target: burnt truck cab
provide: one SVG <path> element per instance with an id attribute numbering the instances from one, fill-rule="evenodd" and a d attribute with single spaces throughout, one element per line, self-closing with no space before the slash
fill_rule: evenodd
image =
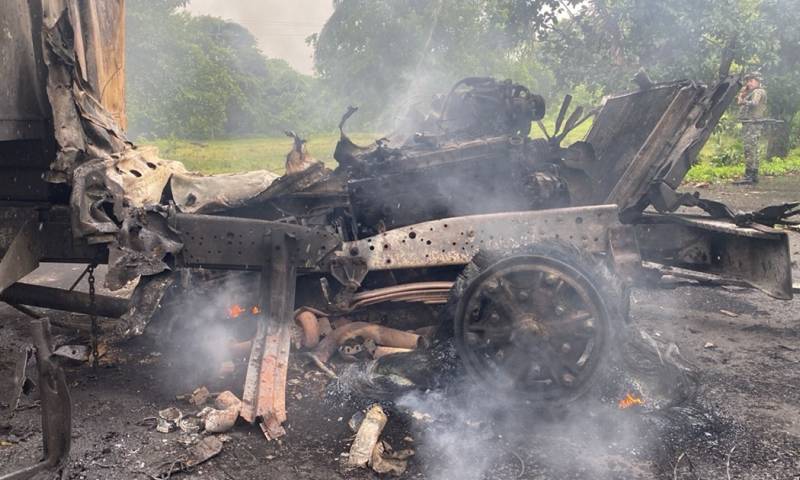
<path id="1" fill-rule="evenodd" d="M 379 233 L 425 221 L 458 216 L 607 205 L 616 205 L 618 225 L 608 230 L 628 230 L 624 235 L 615 234 L 612 238 L 630 237 L 625 243 L 637 259 L 710 274 L 720 274 L 749 284 L 777 298 L 791 298 L 791 271 L 788 259 L 788 241 L 785 233 L 732 211 L 723 205 L 678 192 L 679 186 L 740 86 L 732 76 L 711 87 L 689 81 L 669 82 L 606 98 L 600 107 L 587 113 L 580 106 L 569 115 L 570 98 L 565 99 L 556 119 L 556 131 L 540 139 L 527 136 L 532 124 L 544 117 L 544 101 L 521 86 L 484 77 L 460 81 L 444 101 L 444 109 L 426 118 L 421 125 L 430 129 L 383 139 L 368 147 L 355 146 L 344 133 L 334 155 L 347 177 L 347 189 L 353 213 L 354 238 L 372 237 L 378 243 Z M 562 148 L 565 135 L 591 117 L 595 118 L 585 139 Z M 578 224 L 571 235 L 556 233 L 554 238 L 585 245 L 584 225 Z M 481 242 L 466 247 L 460 261 L 477 253 Z M 453 254 L 438 242 L 427 254 Z M 701 214 L 673 213 L 681 207 L 697 207 Z M 521 91 L 528 100 L 524 109 L 516 97 Z M 378 254 L 385 263 L 390 254 L 383 249 Z M 602 239 L 603 248 L 612 247 L 607 236 Z"/>
<path id="2" fill-rule="evenodd" d="M 124 135 L 124 1 L 84 2 L 10 0 L 2 3 L 0 21 L 13 40 L 0 44 L 2 75 L 0 137 L 0 300 L 121 318 L 110 336 L 118 341 L 142 333 L 169 293 L 206 278 L 209 271 L 250 272 L 260 278 L 251 292 L 262 309 L 250 348 L 241 415 L 274 439 L 284 433 L 286 376 L 292 329 L 298 309 L 319 315 L 355 317 L 385 329 L 410 309 L 440 333 L 433 339 L 452 338 L 471 377 L 491 389 L 513 388 L 542 401 L 573 399 L 587 392 L 623 330 L 628 287 L 650 276 L 653 264 L 717 280 L 749 285 L 779 299 L 792 298 L 788 238 L 779 226 L 797 205 L 787 205 L 745 214 L 677 189 L 740 86 L 737 78 L 726 78 L 711 87 L 690 81 L 669 82 L 606 98 L 601 106 L 588 112 L 564 102 L 556 116 L 556 131 L 531 139 L 532 126 L 545 116 L 545 100 L 521 85 L 487 78 L 468 78 L 458 83 L 428 114 L 415 117 L 394 135 L 366 146 L 355 145 L 344 132 L 344 117 L 332 172 L 320 163 L 281 177 L 266 171 L 214 178 L 191 173 L 148 148 L 135 147 Z M 130 303 L 94 296 L 86 302 L 77 291 L 38 296 L 19 281 L 43 260 L 108 265 L 107 284 L 112 290 L 137 282 Z M 594 121 L 585 140 L 562 146 L 566 134 L 591 117 Z M 306 354 L 326 371 L 332 340 Z M 56 444 L 68 435 L 53 439 L 47 450 L 66 455 Z M 700 207 L 702 214 L 674 213 L 681 207 Z M 390 318 L 372 313 L 392 304 Z M 55 457 L 44 468 L 56 467 L 63 459 Z"/>

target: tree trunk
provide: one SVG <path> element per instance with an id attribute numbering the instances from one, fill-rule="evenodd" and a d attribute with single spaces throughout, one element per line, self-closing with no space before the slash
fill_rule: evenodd
<path id="1" fill-rule="evenodd" d="M 737 43 L 738 35 L 735 34 L 729 38 L 724 47 L 721 56 L 721 63 L 718 72 L 718 76 L 720 80 L 724 79 L 730 74 L 730 70 L 737 52 Z"/>
<path id="2" fill-rule="evenodd" d="M 791 141 L 790 135 L 791 129 L 791 121 L 787 121 L 780 124 L 771 125 L 769 129 L 767 152 L 767 158 L 770 159 L 776 157 L 785 158 L 789 153 Z"/>

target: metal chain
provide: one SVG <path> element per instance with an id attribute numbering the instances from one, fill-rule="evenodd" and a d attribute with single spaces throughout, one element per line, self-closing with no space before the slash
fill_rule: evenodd
<path id="1" fill-rule="evenodd" d="M 95 283 L 94 270 L 96 265 L 92 264 L 87 268 L 88 275 L 87 279 L 89 287 L 90 312 L 91 330 L 91 355 L 93 368 L 97 368 L 98 364 L 98 337 L 99 333 L 98 329 L 96 309 L 96 300 Z"/>

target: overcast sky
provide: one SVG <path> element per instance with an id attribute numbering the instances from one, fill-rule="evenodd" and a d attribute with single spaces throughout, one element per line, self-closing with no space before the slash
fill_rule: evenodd
<path id="1" fill-rule="evenodd" d="M 190 0 L 188 11 L 197 14 L 204 14 L 216 16 L 242 24 L 250 30 L 258 40 L 260 48 L 268 57 L 285 59 L 297 70 L 304 73 L 312 73 L 312 50 L 305 44 L 305 38 L 311 34 L 319 31 L 333 11 L 332 0 Z"/>

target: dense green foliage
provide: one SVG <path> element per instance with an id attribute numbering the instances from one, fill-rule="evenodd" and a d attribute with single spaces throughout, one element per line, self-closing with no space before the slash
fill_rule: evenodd
<path id="1" fill-rule="evenodd" d="M 431 1 L 409 0 L 335 0 L 335 12 L 320 33 L 310 39 L 314 47 L 317 73 L 336 95 L 362 107 L 361 118 L 391 120 L 410 104 L 426 100 L 434 93 L 440 93 L 461 77 L 489 75 L 511 77 L 537 91 L 551 91 L 553 83 L 548 71 L 532 60 L 529 39 L 551 27 L 556 21 L 556 16 L 576 0 L 441 0 Z M 384 120 L 379 127 L 387 126 Z"/>
<path id="2" fill-rule="evenodd" d="M 332 130 L 348 103 L 362 107 L 350 128 L 386 132 L 411 104 L 425 102 L 463 76 L 490 75 L 514 79 L 546 97 L 552 107 L 568 91 L 582 104 L 598 103 L 603 94 L 630 88 L 630 78 L 642 67 L 657 81 L 686 77 L 712 83 L 720 73 L 761 69 L 765 76 L 771 116 L 797 126 L 800 101 L 800 11 L 796 0 L 379 0 L 333 0 L 335 11 L 320 32 L 307 39 L 315 50 L 315 77 L 297 74 L 284 61 L 264 58 L 251 34 L 241 26 L 217 18 L 191 16 L 180 8 L 188 0 L 128 0 L 128 102 L 130 130 L 134 137 L 221 138 L 258 135 L 274 136 L 289 128 L 308 133 Z M 770 155 L 784 155 L 795 139 L 788 127 L 777 135 Z M 742 155 L 733 148 L 718 155 L 720 161 L 735 163 Z M 733 108 L 724 127 L 729 137 L 735 137 L 737 127 Z"/>
<path id="3" fill-rule="evenodd" d="M 740 163 L 736 164 L 716 164 L 713 162 L 700 162 L 690 170 L 685 179 L 686 182 L 714 182 L 730 180 L 741 178 L 744 173 L 744 165 Z M 775 157 L 761 163 L 759 170 L 760 176 L 781 176 L 791 174 L 800 174 L 800 148 L 795 148 L 789 152 L 786 158 L 779 158 Z"/>
<path id="4" fill-rule="evenodd" d="M 127 101 L 130 135 L 135 137 L 215 138 L 259 134 L 275 135 L 286 129 L 318 129 L 332 125 L 331 116 L 320 115 L 319 104 L 325 104 L 317 80 L 297 73 L 284 60 L 268 59 L 258 50 L 255 38 L 242 25 L 207 16 L 192 16 L 177 9 L 186 2 L 179 0 L 127 0 Z"/>
<path id="5" fill-rule="evenodd" d="M 321 79 L 337 93 L 353 102 L 372 106 L 366 113 L 374 116 L 397 104 L 396 99 L 408 91 L 422 99 L 463 75 L 485 75 L 508 76 L 545 95 L 553 103 L 561 94 L 577 89 L 582 101 L 597 101 L 603 94 L 630 88 L 630 80 L 641 67 L 647 70 L 655 81 L 689 78 L 711 83 L 722 73 L 761 69 L 766 77 L 772 117 L 793 120 L 800 105 L 800 37 L 800 10 L 796 0 L 599 0 L 571 1 L 501 0 L 336 0 L 334 13 L 318 36 L 311 39 L 316 49 L 315 63 Z"/>

